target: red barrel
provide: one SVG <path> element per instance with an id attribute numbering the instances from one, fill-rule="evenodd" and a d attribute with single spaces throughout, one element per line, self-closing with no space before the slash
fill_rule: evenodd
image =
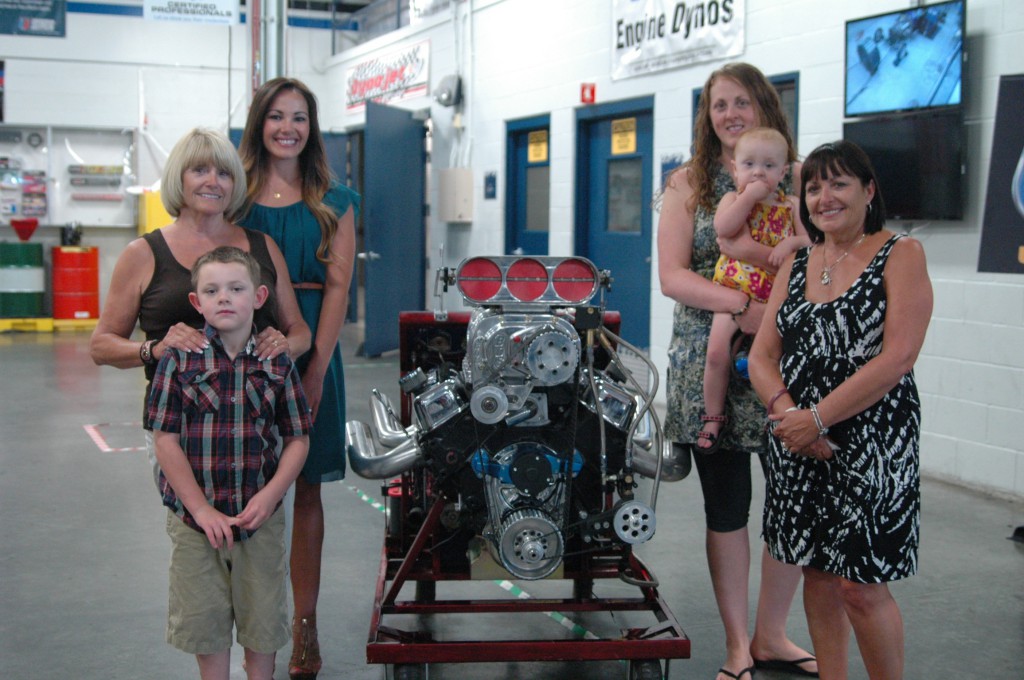
<path id="1" fill-rule="evenodd" d="M 97 319 L 99 315 L 99 255 L 97 247 L 80 247 L 61 246 L 52 248 L 52 267 L 53 319 Z"/>

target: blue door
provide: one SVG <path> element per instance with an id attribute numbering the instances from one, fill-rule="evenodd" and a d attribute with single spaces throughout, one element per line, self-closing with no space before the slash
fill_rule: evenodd
<path id="1" fill-rule="evenodd" d="M 328 163 L 333 173 L 341 184 L 349 186 L 358 193 L 361 193 L 361 188 L 355 183 L 358 178 L 354 168 L 350 151 L 350 141 L 348 135 L 340 133 L 322 132 Z M 349 301 L 346 322 L 355 322 L 358 318 L 358 282 L 353 269 L 353 278 L 349 291 Z M 360 215 L 357 219 L 355 227 L 358 235 L 360 231 Z"/>
<path id="2" fill-rule="evenodd" d="M 601 269 L 610 270 L 613 280 L 611 291 L 606 297 L 607 308 L 622 313 L 621 335 L 639 348 L 649 348 L 652 247 L 653 139 L 653 96 L 640 99 L 589 107 L 577 110 L 577 139 L 576 254 L 587 257 Z"/>
<path id="3" fill-rule="evenodd" d="M 367 106 L 363 148 L 364 172 L 363 219 L 365 229 L 364 250 L 359 253 L 365 275 L 365 333 L 362 355 L 376 356 L 399 347 L 398 317 L 400 311 L 423 309 L 425 304 L 425 236 L 424 213 L 425 171 L 424 125 L 408 111 L 369 102 Z"/>
<path id="4" fill-rule="evenodd" d="M 506 214 L 506 253 L 520 255 L 547 255 L 549 246 L 550 175 L 549 132 L 549 117 L 545 115 L 507 123 Z"/>

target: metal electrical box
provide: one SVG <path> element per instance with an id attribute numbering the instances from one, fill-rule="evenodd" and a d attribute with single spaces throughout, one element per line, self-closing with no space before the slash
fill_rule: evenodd
<path id="1" fill-rule="evenodd" d="M 472 169 L 459 167 L 439 170 L 438 183 L 438 213 L 441 220 L 446 222 L 467 223 L 472 221 L 473 203 Z"/>

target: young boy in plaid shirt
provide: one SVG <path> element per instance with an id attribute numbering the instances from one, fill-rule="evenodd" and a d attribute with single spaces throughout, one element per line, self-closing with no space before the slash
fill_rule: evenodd
<path id="1" fill-rule="evenodd" d="M 196 656 L 202 680 L 229 679 L 232 625 L 237 626 L 237 640 L 244 648 L 248 678 L 272 679 L 276 651 L 290 640 L 286 603 L 284 520 L 281 499 L 302 468 L 307 452 L 311 420 L 298 373 L 287 353 L 262 361 L 255 354 L 254 310 L 266 302 L 268 291 L 260 282 L 259 264 L 246 252 L 234 247 L 220 247 L 200 257 L 193 266 L 191 302 L 204 316 L 209 347 L 198 353 L 172 349 L 165 353 L 157 368 L 147 409 L 147 424 L 153 428 L 164 505 L 168 507 L 167 529 L 172 544 L 167 642 Z"/>

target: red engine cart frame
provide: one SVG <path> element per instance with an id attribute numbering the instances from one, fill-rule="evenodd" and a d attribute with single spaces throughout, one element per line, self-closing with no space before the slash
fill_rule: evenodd
<path id="1" fill-rule="evenodd" d="M 656 577 L 629 546 L 621 545 L 565 562 L 560 578 L 549 577 L 545 582 L 564 580 L 572 583 L 571 598 L 436 599 L 436 583 L 444 581 L 470 581 L 470 573 L 446 571 L 431 546 L 448 498 L 433 495 L 422 472 L 414 470 L 386 483 L 383 490 L 388 501 L 389 518 L 378 574 L 366 652 L 367 663 L 409 668 L 413 672 L 394 677 L 417 678 L 426 677 L 417 671 L 432 663 L 628 660 L 628 678 L 667 678 L 669 659 L 690 658 L 690 641 L 658 591 Z M 446 633 L 442 640 L 421 625 L 401 627 L 388 621 L 393 616 L 416 615 L 401 621 L 439 621 L 444 615 L 471 614 L 515 615 L 557 612 L 570 616 L 596 612 L 630 612 L 651 622 L 641 626 L 619 629 L 618 637 L 589 635 L 565 640 L 548 637 L 501 639 L 488 630 L 488 637 L 455 639 Z M 438 323 L 429 312 L 403 313 L 400 318 L 402 373 L 417 367 L 408 342 L 411 327 L 442 326 L 457 332 L 468 323 L 469 314 L 451 314 L 447 320 Z M 634 597 L 600 597 L 594 594 L 595 581 L 612 578 L 621 585 L 624 571 L 639 593 Z M 407 534 L 401 518 L 412 508 L 427 509 L 415 535 Z M 403 587 L 412 582 L 416 585 L 413 599 L 401 599 Z M 606 325 L 618 325 L 618 313 L 606 313 Z M 409 411 L 403 399 L 402 418 L 408 425 Z M 661 659 L 666 660 L 662 676 Z"/>

